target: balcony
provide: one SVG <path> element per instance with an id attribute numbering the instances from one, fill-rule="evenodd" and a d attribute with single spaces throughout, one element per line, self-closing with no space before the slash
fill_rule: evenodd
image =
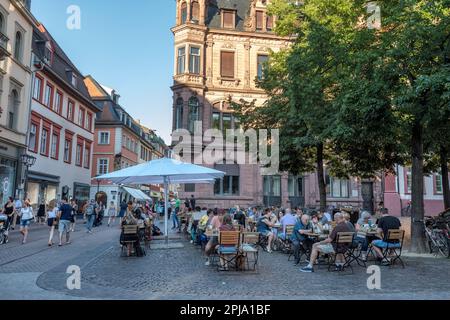
<path id="1" fill-rule="evenodd" d="M 183 74 L 175 75 L 174 78 L 175 84 L 187 84 L 200 85 L 204 85 L 204 77 L 200 75 L 195 74 L 191 74 L 187 73 L 188 74 Z"/>
<path id="2" fill-rule="evenodd" d="M 8 51 L 7 46 L 9 39 L 3 32 L 0 32 L 0 61 L 4 60 L 7 56 L 10 56 L 10 54 Z"/>

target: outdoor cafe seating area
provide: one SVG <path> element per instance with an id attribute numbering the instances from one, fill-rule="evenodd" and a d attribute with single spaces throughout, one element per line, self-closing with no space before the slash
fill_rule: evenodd
<path id="1" fill-rule="evenodd" d="M 332 220 L 325 223 L 319 229 L 314 226 L 304 234 L 305 240 L 298 246 L 294 246 L 292 239 L 295 225 L 283 225 L 277 220 L 271 228 L 274 238 L 269 249 L 268 246 L 268 238 L 257 232 L 257 227 L 259 216 L 250 216 L 246 215 L 244 224 L 240 224 L 237 220 L 232 221 L 233 231 L 223 231 L 207 226 L 205 230 L 197 229 L 196 233 L 190 230 L 189 216 L 183 213 L 181 217 L 182 228 L 187 239 L 194 239 L 191 243 L 201 251 L 203 256 L 206 245 L 212 238 L 216 237 L 217 242 L 213 252 L 209 255 L 211 263 L 206 264 L 219 271 L 257 272 L 261 262 L 260 256 L 263 251 L 271 254 L 270 258 L 277 259 L 286 259 L 286 263 L 294 263 L 299 267 L 308 263 L 313 245 L 328 238 L 336 226 L 336 222 Z M 317 271 L 324 269 L 330 271 L 348 272 L 353 273 L 355 267 L 366 267 L 371 264 L 379 264 L 383 261 L 389 261 L 388 266 L 400 265 L 404 269 L 405 265 L 401 257 L 405 233 L 404 230 L 389 230 L 387 235 L 383 235 L 384 239 L 390 244 L 381 249 L 382 258 L 376 255 L 372 241 L 380 239 L 378 227 L 375 223 L 358 226 L 359 230 L 352 232 L 339 232 L 333 244 L 338 248 L 345 248 L 334 253 L 321 253 L 315 265 Z M 304 213 L 298 209 L 293 215 L 297 221 L 305 214 L 310 218 L 318 213 Z M 342 268 L 335 269 L 336 258 L 340 254 L 343 258 Z M 220 216 L 233 215 L 225 210 L 221 210 Z M 282 216 L 281 209 L 273 209 L 274 214 Z M 367 252 L 363 252 L 364 243 L 367 244 Z"/>

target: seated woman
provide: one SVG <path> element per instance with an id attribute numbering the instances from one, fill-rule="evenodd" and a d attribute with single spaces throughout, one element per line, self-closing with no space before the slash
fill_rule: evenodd
<path id="1" fill-rule="evenodd" d="M 223 216 L 223 220 L 222 224 L 219 229 L 221 232 L 224 231 L 235 231 L 235 229 L 233 225 L 233 220 L 231 215 L 230 214 L 226 214 Z M 221 256 L 220 260 L 221 266 L 223 270 L 228 270 L 228 266 L 227 264 Z"/>
<path id="2" fill-rule="evenodd" d="M 371 215 L 368 211 L 363 211 L 360 218 L 357 222 L 355 226 L 355 229 L 357 233 L 355 240 L 360 244 L 361 244 L 361 254 L 360 256 L 361 260 L 366 261 L 367 259 L 367 253 L 370 241 L 369 240 L 366 234 L 367 231 L 373 223 L 371 219 Z"/>
<path id="3" fill-rule="evenodd" d="M 136 225 L 138 224 L 138 220 L 135 216 L 133 212 L 133 202 L 129 201 L 125 216 L 124 217 L 122 221 L 122 226 L 129 225 Z M 136 241 L 137 245 L 139 245 L 139 238 L 137 233 L 135 234 L 124 234 L 123 230 L 122 228 L 122 233 L 120 239 L 120 241 L 123 246 L 126 241 L 128 251 L 127 252 L 129 257 L 131 255 L 132 247 L 132 243 L 130 242 Z"/>
<path id="4" fill-rule="evenodd" d="M 311 219 L 312 229 L 313 227 L 313 233 L 318 234 L 323 234 L 323 226 L 319 219 L 318 215 L 316 214 L 317 215 L 313 215 Z"/>

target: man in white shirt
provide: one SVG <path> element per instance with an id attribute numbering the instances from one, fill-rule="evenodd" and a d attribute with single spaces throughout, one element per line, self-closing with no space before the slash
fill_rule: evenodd
<path id="1" fill-rule="evenodd" d="M 12 222 L 11 229 L 14 230 L 17 222 L 17 218 L 23 206 L 23 204 L 19 197 L 15 201 L 15 209 Z"/>
<path id="2" fill-rule="evenodd" d="M 282 239 L 285 239 L 286 230 L 286 226 L 290 225 L 294 226 L 296 223 L 296 217 L 293 215 L 292 214 L 291 209 L 286 209 L 285 211 L 285 215 L 281 218 L 280 222 L 282 226 L 282 234 L 281 232 L 278 236 Z"/>

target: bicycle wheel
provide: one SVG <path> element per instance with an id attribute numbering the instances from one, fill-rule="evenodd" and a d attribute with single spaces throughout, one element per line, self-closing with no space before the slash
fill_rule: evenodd
<path id="1" fill-rule="evenodd" d="M 436 240 L 435 241 L 436 249 L 437 247 L 438 251 L 442 256 L 447 257 L 448 251 L 448 247 L 447 240 L 443 233 L 441 232 L 435 232 L 434 235 Z"/>

